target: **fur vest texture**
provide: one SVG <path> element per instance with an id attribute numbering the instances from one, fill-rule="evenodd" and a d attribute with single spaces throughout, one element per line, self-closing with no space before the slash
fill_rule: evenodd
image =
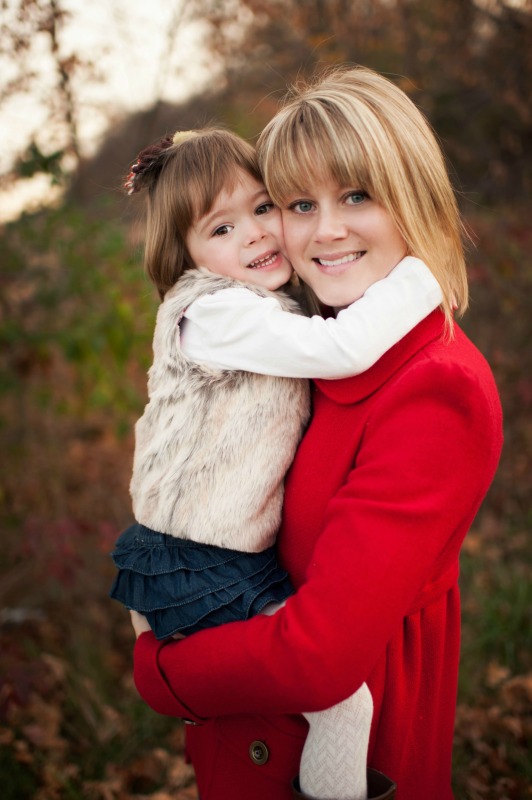
<path id="1" fill-rule="evenodd" d="M 179 326 L 187 307 L 200 296 L 244 285 L 201 268 L 187 271 L 167 293 L 158 311 L 153 344 L 154 360 L 149 372 L 148 390 L 149 401 L 135 428 L 135 450 L 133 472 L 130 488 L 136 520 L 151 529 L 181 538 L 246 552 L 258 552 L 273 544 L 280 521 L 285 477 L 309 416 L 309 386 L 306 380 L 266 376 L 248 372 L 217 369 L 187 359 L 180 349 Z M 299 313 L 298 305 L 284 294 L 246 286 L 259 296 L 274 296 L 284 310 Z"/>

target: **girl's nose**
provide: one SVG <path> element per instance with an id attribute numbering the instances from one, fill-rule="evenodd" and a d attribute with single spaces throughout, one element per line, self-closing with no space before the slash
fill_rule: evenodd
<path id="1" fill-rule="evenodd" d="M 265 237 L 267 232 L 264 228 L 260 223 L 258 219 L 254 219 L 247 228 L 246 232 L 246 236 L 247 244 L 251 245 L 259 241 Z"/>

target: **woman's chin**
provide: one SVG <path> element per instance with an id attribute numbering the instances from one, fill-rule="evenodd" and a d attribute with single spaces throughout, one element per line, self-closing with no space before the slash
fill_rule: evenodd
<path id="1" fill-rule="evenodd" d="M 318 294 L 314 288 L 314 290 L 320 302 L 325 306 L 332 308 L 337 313 L 362 297 L 363 292 L 353 292 L 339 291 L 321 292 Z"/>

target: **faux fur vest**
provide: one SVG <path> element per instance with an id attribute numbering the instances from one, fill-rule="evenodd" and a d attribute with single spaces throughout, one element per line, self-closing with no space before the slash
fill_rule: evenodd
<path id="1" fill-rule="evenodd" d="M 136 520 L 157 531 L 178 537 L 246 552 L 258 552 L 273 544 L 280 521 L 284 479 L 309 416 L 309 389 L 307 380 L 272 377 L 248 372 L 217 369 L 186 359 L 180 348 L 179 325 L 188 306 L 200 296 L 242 284 L 201 268 L 187 271 L 167 293 L 158 311 L 154 337 L 154 361 L 149 373 L 148 389 L 149 401 L 135 428 L 135 457 L 130 488 Z M 285 310 L 298 313 L 298 305 L 284 294 L 248 286 L 257 296 L 274 296 Z"/>

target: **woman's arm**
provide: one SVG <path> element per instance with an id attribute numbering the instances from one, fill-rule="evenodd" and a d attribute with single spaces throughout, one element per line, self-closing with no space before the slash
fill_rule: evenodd
<path id="1" fill-rule="evenodd" d="M 427 266 L 419 259 L 407 257 L 384 279 L 372 285 L 358 301 L 339 313 L 336 318 L 324 319 L 320 316 L 306 317 L 283 311 L 274 299 L 260 297 L 244 288 L 226 289 L 211 295 L 206 295 L 193 303 L 186 312 L 181 341 L 183 352 L 191 359 L 211 366 L 285 377 L 334 379 L 358 374 L 368 369 L 388 350 L 441 303 L 442 295 L 439 285 Z"/>
<path id="2" fill-rule="evenodd" d="M 247 622 L 234 623 L 196 634 L 179 643 L 158 643 L 151 634 L 143 634 L 136 643 L 135 678 L 140 694 L 157 712 L 197 719 L 236 713 L 297 713 L 327 708 L 352 693 L 364 681 L 380 657 L 443 553 L 452 564 L 492 477 L 497 462 L 500 443 L 500 419 L 479 386 L 479 378 L 452 365 L 435 363 L 421 356 L 414 367 L 383 391 L 366 426 L 355 469 L 328 507 L 324 529 L 315 548 L 304 583 L 275 616 L 259 616 Z"/>

